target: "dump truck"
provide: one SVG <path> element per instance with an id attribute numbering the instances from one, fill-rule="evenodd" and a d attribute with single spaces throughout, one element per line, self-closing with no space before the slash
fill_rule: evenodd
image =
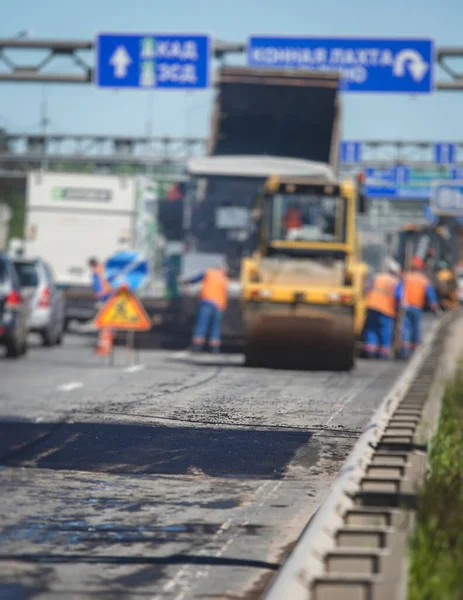
<path id="1" fill-rule="evenodd" d="M 185 235 L 184 276 L 189 276 L 225 258 L 231 269 L 231 279 L 229 305 L 223 320 L 223 334 L 225 340 L 242 342 L 244 333 L 240 310 L 240 271 L 242 258 L 249 255 L 255 247 L 250 217 L 256 195 L 270 175 L 276 172 L 289 176 L 303 176 L 315 166 L 337 172 L 340 129 L 339 75 L 332 73 L 230 67 L 224 67 L 218 71 L 218 92 L 213 110 L 207 157 L 192 158 L 187 164 L 188 181 L 186 190 L 184 228 Z M 182 309 L 177 321 L 180 329 L 191 331 L 196 309 L 197 289 L 193 287 L 182 290 Z"/>
<path id="2" fill-rule="evenodd" d="M 286 177 L 276 174 L 267 180 L 263 190 L 256 200 L 255 215 L 257 222 L 257 248 L 251 257 L 244 258 L 241 273 L 241 305 L 245 334 L 245 349 L 246 365 L 254 367 L 305 369 L 350 370 L 355 366 L 358 342 L 361 337 L 366 317 L 365 294 L 368 266 L 362 262 L 360 240 L 356 228 L 356 214 L 365 212 L 365 198 L 353 181 L 338 182 L 335 177 Z"/>
<path id="3" fill-rule="evenodd" d="M 425 271 L 436 290 L 441 308 L 445 310 L 454 308 L 458 305 L 457 284 L 455 269 L 457 258 L 456 224 L 455 219 L 441 219 L 434 225 L 422 225 L 406 224 L 398 233 L 397 254 L 396 258 L 404 271 L 410 269 L 412 259 L 415 255 L 422 259 L 425 264 Z"/>

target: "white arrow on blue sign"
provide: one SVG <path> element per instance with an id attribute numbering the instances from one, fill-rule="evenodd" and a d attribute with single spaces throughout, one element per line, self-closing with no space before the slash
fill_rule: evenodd
<path id="1" fill-rule="evenodd" d="M 350 142 L 346 141 L 341 143 L 340 154 L 340 161 L 343 163 L 359 163 L 361 160 L 361 142 Z"/>
<path id="2" fill-rule="evenodd" d="M 433 182 L 431 189 L 430 207 L 434 214 L 442 216 L 448 216 L 463 217 L 463 181 L 459 181 L 437 181 Z"/>
<path id="3" fill-rule="evenodd" d="M 434 42 L 430 39 L 338 38 L 269 37 L 253 36 L 248 40 L 248 64 L 252 66 L 278 68 L 304 69 L 342 72 L 341 90 L 347 92 L 431 93 L 433 88 L 434 52 Z"/>
<path id="4" fill-rule="evenodd" d="M 439 143 L 434 145 L 434 162 L 438 164 L 446 164 L 444 165 L 454 164 L 456 161 L 456 145 L 449 143 Z"/>
<path id="5" fill-rule="evenodd" d="M 204 89 L 210 86 L 210 41 L 207 35 L 110 34 L 101 34 L 97 36 L 96 51 L 96 67 L 95 82 L 98 87 L 116 88 L 163 89 Z"/>

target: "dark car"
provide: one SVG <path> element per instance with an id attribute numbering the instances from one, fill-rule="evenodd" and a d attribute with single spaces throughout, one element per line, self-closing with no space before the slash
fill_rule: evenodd
<path id="1" fill-rule="evenodd" d="M 16 358 L 26 353 L 27 349 L 28 321 L 28 301 L 22 296 L 19 278 L 12 262 L 6 254 L 0 253 L 0 345 L 5 346 L 7 357 Z"/>

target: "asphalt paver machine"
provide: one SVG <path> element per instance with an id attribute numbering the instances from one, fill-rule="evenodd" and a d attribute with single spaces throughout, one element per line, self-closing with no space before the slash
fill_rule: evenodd
<path id="1" fill-rule="evenodd" d="M 416 256 L 422 259 L 425 265 L 425 271 L 436 290 L 441 308 L 447 310 L 458 306 L 456 277 L 454 267 L 456 259 L 456 246 L 454 226 L 453 220 L 440 219 L 439 223 L 435 225 L 417 225 L 409 224 L 403 227 L 398 235 L 397 259 L 403 270 L 405 271 L 410 269 L 412 258 Z"/>

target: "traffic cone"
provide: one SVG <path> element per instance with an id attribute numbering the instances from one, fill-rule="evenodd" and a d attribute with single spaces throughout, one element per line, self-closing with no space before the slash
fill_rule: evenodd
<path id="1" fill-rule="evenodd" d="M 113 337 L 111 329 L 107 328 L 103 328 L 99 332 L 95 354 L 101 356 L 106 356 L 112 353 L 113 346 Z"/>

